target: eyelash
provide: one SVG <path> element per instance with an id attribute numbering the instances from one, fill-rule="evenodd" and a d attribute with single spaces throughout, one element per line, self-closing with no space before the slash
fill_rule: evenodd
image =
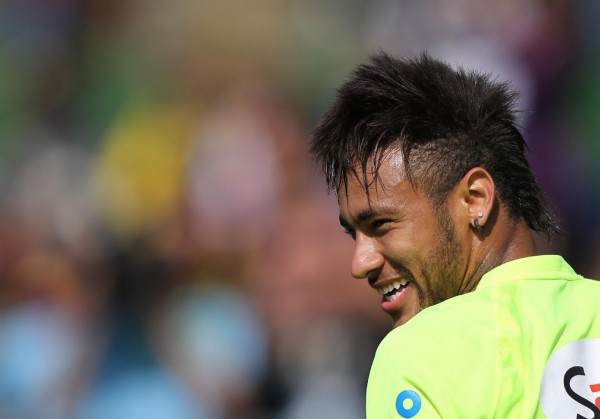
<path id="1" fill-rule="evenodd" d="M 344 233 L 352 237 L 353 240 L 357 239 L 356 238 L 356 232 L 353 230 L 345 229 Z"/>
<path id="2" fill-rule="evenodd" d="M 391 222 L 391 220 L 385 219 L 379 219 L 381 220 L 376 220 L 371 223 L 371 227 L 373 230 L 377 230 L 383 226 Z"/>
<path id="3" fill-rule="evenodd" d="M 376 230 L 388 223 L 390 222 L 390 220 L 384 219 L 380 220 L 376 220 L 371 223 L 371 229 Z M 345 234 L 347 234 L 352 237 L 353 240 L 357 239 L 356 238 L 356 232 L 353 230 L 349 229 L 345 229 Z"/>

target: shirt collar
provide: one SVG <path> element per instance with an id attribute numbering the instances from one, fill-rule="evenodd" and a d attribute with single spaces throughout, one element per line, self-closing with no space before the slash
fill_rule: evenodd
<path id="1" fill-rule="evenodd" d="M 477 287 L 478 289 L 487 287 L 496 284 L 518 280 L 532 279 L 545 280 L 555 279 L 570 280 L 581 278 L 562 257 L 557 255 L 544 255 L 542 256 L 534 256 L 517 259 L 504 263 L 500 265 L 483 275 Z"/>

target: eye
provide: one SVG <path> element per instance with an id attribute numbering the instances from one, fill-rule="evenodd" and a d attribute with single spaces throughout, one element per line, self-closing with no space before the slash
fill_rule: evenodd
<path id="1" fill-rule="evenodd" d="M 371 225 L 373 229 L 377 229 L 381 227 L 390 222 L 390 220 L 386 219 L 381 219 L 373 221 Z"/>
<path id="2" fill-rule="evenodd" d="M 394 220 L 388 219 L 375 219 L 370 223 L 369 228 L 372 234 L 376 236 L 380 236 L 385 234 L 389 230 L 391 229 L 391 225 L 393 221 Z"/>

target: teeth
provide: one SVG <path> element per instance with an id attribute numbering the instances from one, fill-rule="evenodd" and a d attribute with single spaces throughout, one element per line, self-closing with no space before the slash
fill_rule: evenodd
<path id="1" fill-rule="evenodd" d="M 400 281 L 395 281 L 391 284 L 377 289 L 378 293 L 382 296 L 394 290 L 397 290 L 404 286 L 408 283 L 408 279 L 404 279 Z M 392 301 L 396 299 L 398 295 L 393 296 L 389 297 Z"/>

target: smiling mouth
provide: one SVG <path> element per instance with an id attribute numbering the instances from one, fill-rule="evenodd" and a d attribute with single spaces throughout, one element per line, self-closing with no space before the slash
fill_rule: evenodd
<path id="1" fill-rule="evenodd" d="M 410 280 L 405 279 L 400 281 L 395 281 L 389 285 L 377 289 L 378 293 L 382 296 L 382 301 L 389 302 L 395 301 L 402 293 L 407 286 Z"/>

